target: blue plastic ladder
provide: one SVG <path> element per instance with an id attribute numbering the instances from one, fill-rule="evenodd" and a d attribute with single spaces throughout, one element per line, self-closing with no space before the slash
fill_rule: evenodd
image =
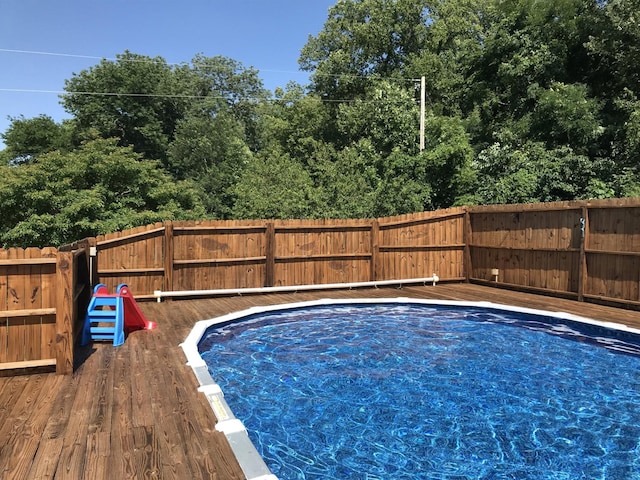
<path id="1" fill-rule="evenodd" d="M 113 341 L 113 346 L 118 346 L 124 344 L 124 315 L 123 300 L 121 296 L 117 295 L 109 295 L 105 285 L 99 284 L 94 287 L 94 293 L 88 307 L 82 334 L 81 345 L 86 345 L 95 340 L 106 341 Z"/>

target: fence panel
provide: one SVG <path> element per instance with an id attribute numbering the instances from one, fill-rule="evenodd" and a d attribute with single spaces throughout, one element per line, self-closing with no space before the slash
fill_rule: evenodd
<path id="1" fill-rule="evenodd" d="M 367 281 L 371 279 L 371 240 L 372 222 L 365 220 L 313 220 L 299 221 L 280 221 L 275 223 L 274 256 L 274 285 L 278 286 L 316 284 L 347 283 Z"/>
<path id="2" fill-rule="evenodd" d="M 208 222 L 173 222 L 173 231 L 172 290 L 197 290 L 239 288 L 262 287 L 264 282 L 266 259 L 266 229 L 265 222 L 210 221 Z"/>
<path id="3" fill-rule="evenodd" d="M 564 203 L 508 206 L 475 207 L 470 210 L 471 237 L 469 246 L 471 250 L 471 279 L 483 281 L 497 281 L 508 285 L 547 290 L 554 293 L 577 294 L 579 278 L 579 257 L 582 238 L 581 207 L 573 202 Z"/>
<path id="4" fill-rule="evenodd" d="M 457 208 L 446 210 L 379 219 L 379 240 L 378 247 L 380 252 L 379 279 L 385 280 L 429 277 L 435 273 L 443 280 L 462 280 L 464 276 L 464 221 L 465 209 Z"/>
<path id="5" fill-rule="evenodd" d="M 25 249 L 14 248 L 7 250 L 0 250 L 0 370 L 46 365 L 55 365 L 56 311 L 55 279 L 56 273 L 56 250 L 51 248 L 40 249 L 32 248 Z"/>
<path id="6" fill-rule="evenodd" d="M 24 249 L 11 249 L 8 253 L 8 258 L 16 261 L 16 264 L 7 269 L 7 283 L 8 293 L 7 304 L 9 312 L 17 310 L 24 311 L 25 307 L 24 302 L 24 278 L 26 273 L 24 264 L 20 260 L 24 259 Z M 8 333 L 9 341 L 7 355 L 7 362 L 18 362 L 27 360 L 25 353 L 25 317 L 21 316 L 8 317 Z"/>
<path id="7" fill-rule="evenodd" d="M 379 219 L 252 221 L 168 222 L 109 235 L 98 239 L 100 277 L 112 290 L 119 283 L 128 283 L 138 297 L 152 296 L 154 290 L 198 290 L 354 282 L 427 277 L 435 273 L 443 280 L 471 280 L 573 297 L 615 299 L 625 302 L 640 302 L 640 280 L 636 275 L 640 254 L 640 199 L 558 202 L 543 204 L 478 206 L 418 213 Z"/>
<path id="8" fill-rule="evenodd" d="M 640 207 L 627 205 L 628 201 L 620 205 L 595 204 L 589 208 L 588 218 L 589 231 L 585 247 L 587 272 L 587 282 L 585 288 L 585 297 L 608 299 L 623 299 L 633 302 L 640 302 Z"/>
<path id="9" fill-rule="evenodd" d="M 40 288 L 41 300 L 41 307 L 46 309 L 57 308 L 56 289 L 56 272 L 55 265 L 51 263 L 45 265 L 41 265 L 41 284 Z M 55 343 L 56 333 L 56 314 L 42 315 L 41 358 L 55 358 L 56 354 L 56 347 Z M 42 249 L 42 257 L 52 259 L 57 257 L 57 249 L 50 247 L 46 247 Z"/>
<path id="10" fill-rule="evenodd" d="M 162 223 L 154 224 L 96 237 L 98 254 L 97 258 L 99 278 L 112 292 L 116 290 L 118 284 L 123 283 L 127 284 L 133 292 L 150 294 L 155 290 L 163 289 L 164 267 L 163 263 L 164 253 L 164 227 Z"/>

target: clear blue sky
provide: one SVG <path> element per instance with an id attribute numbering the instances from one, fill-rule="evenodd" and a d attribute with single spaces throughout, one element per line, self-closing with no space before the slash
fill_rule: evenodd
<path id="1" fill-rule="evenodd" d="M 44 113 L 59 121 L 68 116 L 59 104 L 58 93 L 36 93 L 17 90 L 62 91 L 65 79 L 98 63 L 100 58 L 112 58 L 126 50 L 143 55 L 163 57 L 169 63 L 189 62 L 198 52 L 208 56 L 222 55 L 258 69 L 266 88 L 271 90 L 292 80 L 305 84 L 309 75 L 299 71 L 297 60 L 309 34 L 315 35 L 321 30 L 327 18 L 328 10 L 338 0 L 27 0 L 1 0 L 0 8 L 0 133 L 5 132 L 10 122 L 7 117 L 23 115 L 28 119 Z M 21 53 L 15 51 L 47 53 Z"/>

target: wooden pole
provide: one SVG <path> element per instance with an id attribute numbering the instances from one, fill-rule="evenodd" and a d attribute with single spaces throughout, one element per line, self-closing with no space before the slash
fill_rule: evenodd
<path id="1" fill-rule="evenodd" d="M 378 219 L 373 219 L 371 229 L 371 248 L 370 271 L 370 281 L 374 281 L 379 280 L 379 272 L 381 271 L 379 263 L 380 262 L 379 247 L 379 223 Z"/>
<path id="2" fill-rule="evenodd" d="M 275 283 L 275 254 L 276 250 L 275 241 L 275 226 L 273 222 L 269 222 L 266 224 L 265 239 L 265 276 L 264 287 L 272 287 Z"/>
<path id="3" fill-rule="evenodd" d="M 588 272 L 586 258 L 587 237 L 589 229 L 588 212 L 588 206 L 581 206 L 580 230 L 581 228 L 578 273 L 578 301 L 583 302 L 584 300 L 585 288 L 588 278 Z"/>
<path id="4" fill-rule="evenodd" d="M 173 281 L 174 259 L 174 236 L 173 223 L 170 221 L 164 221 L 164 237 L 163 280 L 163 291 L 173 291 Z"/>
<path id="5" fill-rule="evenodd" d="M 74 300 L 73 296 L 74 274 L 74 257 L 72 252 L 57 252 L 56 279 L 56 347 L 56 374 L 66 375 L 73 373 L 74 357 Z"/>
<path id="6" fill-rule="evenodd" d="M 463 244 L 464 242 L 464 263 L 463 267 L 464 271 L 465 282 L 469 284 L 472 273 L 472 266 L 471 249 L 470 251 L 472 240 L 472 228 L 470 216 L 470 212 L 466 209 L 464 217 Z"/>

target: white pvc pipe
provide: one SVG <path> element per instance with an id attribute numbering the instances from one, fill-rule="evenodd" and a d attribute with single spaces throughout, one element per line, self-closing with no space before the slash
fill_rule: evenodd
<path id="1" fill-rule="evenodd" d="M 395 280 L 367 281 L 363 282 L 322 284 L 287 286 L 226 289 L 178 291 L 165 292 L 160 290 L 154 291 L 154 296 L 159 303 L 163 297 L 188 297 L 197 296 L 236 295 L 259 293 L 271 293 L 292 292 L 316 290 L 339 289 L 346 289 L 368 287 L 390 286 L 391 285 L 424 284 L 431 283 L 434 287 L 440 279 L 435 272 L 432 277 Z"/>

